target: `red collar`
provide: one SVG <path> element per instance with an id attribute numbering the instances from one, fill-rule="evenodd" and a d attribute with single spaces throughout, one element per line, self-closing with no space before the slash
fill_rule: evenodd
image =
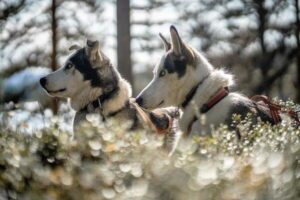
<path id="1" fill-rule="evenodd" d="M 229 90 L 228 87 L 222 87 L 222 88 L 218 90 L 216 94 L 213 96 L 204 104 L 203 105 L 200 110 L 201 113 L 205 113 L 207 112 L 223 99 L 229 94 Z M 194 116 L 193 120 L 189 123 L 188 130 L 188 134 L 191 131 L 192 125 L 198 118 L 196 117 L 198 116 Z"/>
<path id="2" fill-rule="evenodd" d="M 208 103 L 206 103 L 202 106 L 200 111 L 201 113 L 205 113 L 207 112 L 214 106 L 229 94 L 229 90 L 228 87 L 222 87 L 222 88 L 218 90 L 219 91 L 206 102 Z"/>

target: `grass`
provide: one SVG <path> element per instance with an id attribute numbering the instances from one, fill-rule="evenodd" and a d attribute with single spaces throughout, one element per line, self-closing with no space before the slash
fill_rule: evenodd
<path id="1" fill-rule="evenodd" d="M 9 127 L 7 122 L 11 119 L 9 114 L 2 114 L 2 123 L 0 129 L 0 199 L 158 199 L 227 200 L 243 199 L 248 200 L 269 200 L 300 199 L 300 129 L 284 123 L 279 125 L 273 126 L 261 122 L 254 126 L 246 119 L 242 120 L 237 116 L 233 116 L 242 136 L 242 140 L 237 140 L 234 132 L 230 131 L 224 126 L 215 129 L 210 137 L 194 137 L 190 140 L 182 140 L 173 156 L 169 158 L 162 148 L 163 138 L 146 130 L 134 132 L 125 132 L 127 125 L 112 120 L 105 126 L 92 117 L 73 137 L 70 132 L 60 129 L 62 121 L 51 116 L 46 128 L 35 131 L 31 134 L 20 134 L 23 125 L 13 128 Z"/>

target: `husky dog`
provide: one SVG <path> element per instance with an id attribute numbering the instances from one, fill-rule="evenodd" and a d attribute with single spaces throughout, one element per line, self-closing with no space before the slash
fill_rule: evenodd
<path id="1" fill-rule="evenodd" d="M 90 113 L 100 113 L 104 120 L 110 117 L 114 117 L 118 120 L 132 120 L 131 130 L 142 127 L 146 124 L 150 125 L 159 131 L 164 130 L 169 130 L 172 125 L 173 119 L 178 116 L 178 112 L 175 108 L 159 109 L 151 111 L 146 111 L 141 108 L 130 99 L 132 94 L 131 86 L 127 81 L 123 79 L 115 67 L 113 67 L 109 59 L 100 49 L 98 41 L 87 40 L 86 46 L 82 48 L 75 45 L 70 47 L 70 50 L 76 50 L 67 60 L 64 66 L 52 73 L 40 79 L 40 83 L 47 93 L 56 97 L 70 98 L 71 106 L 76 112 L 73 125 L 74 130 L 81 121 L 86 119 L 86 115 Z"/>
<path id="2" fill-rule="evenodd" d="M 229 91 L 229 89 L 234 83 L 232 75 L 222 70 L 215 69 L 202 54 L 190 46 L 183 42 L 175 27 L 171 25 L 170 30 L 171 44 L 160 34 L 159 34 L 164 44 L 165 52 L 156 66 L 154 70 L 154 78 L 141 92 L 135 100 L 141 106 L 147 108 L 153 108 L 171 106 L 177 106 L 181 108 L 183 112 L 182 116 L 179 120 L 179 129 L 187 136 L 190 132 L 199 134 L 201 130 L 208 132 L 212 125 L 216 126 L 223 123 L 231 124 L 232 114 L 235 113 L 245 116 L 249 111 L 259 116 L 264 121 L 268 121 L 273 123 L 273 119 L 264 107 L 256 103 L 244 96 L 238 93 Z M 203 117 L 207 123 L 203 123 Z M 205 117 L 200 116 L 205 113 Z"/>

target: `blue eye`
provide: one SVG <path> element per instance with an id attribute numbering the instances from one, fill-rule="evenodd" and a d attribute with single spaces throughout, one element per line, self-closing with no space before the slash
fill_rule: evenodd
<path id="1" fill-rule="evenodd" d="M 65 67 L 65 69 L 70 69 L 74 66 L 73 65 L 72 63 L 68 63 Z"/>
<path id="2" fill-rule="evenodd" d="M 166 71 L 165 69 L 164 69 L 160 71 L 159 76 L 160 77 L 161 77 L 165 76 L 167 72 Z"/>

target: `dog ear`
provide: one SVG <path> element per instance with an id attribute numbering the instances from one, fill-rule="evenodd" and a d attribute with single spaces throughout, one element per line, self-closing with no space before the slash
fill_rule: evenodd
<path id="1" fill-rule="evenodd" d="M 100 42 L 96 40 L 94 41 L 87 39 L 86 44 L 86 50 L 87 54 L 89 57 L 91 61 L 96 61 L 97 59 L 101 59 L 99 48 L 100 47 L 99 43 Z"/>
<path id="2" fill-rule="evenodd" d="M 81 48 L 79 45 L 75 44 L 74 44 L 69 47 L 69 51 L 77 50 Z"/>
<path id="3" fill-rule="evenodd" d="M 175 26 L 172 25 L 170 28 L 170 32 L 172 48 L 175 54 L 179 56 L 182 55 L 183 43 L 179 35 L 177 30 L 176 30 Z"/>
<path id="4" fill-rule="evenodd" d="M 172 50 L 174 51 L 175 55 L 179 56 L 179 57 L 187 59 L 188 63 L 193 64 L 194 64 L 195 60 L 195 54 L 192 48 L 185 44 L 181 39 L 176 28 L 172 25 L 170 28 L 171 42 Z"/>
<path id="5" fill-rule="evenodd" d="M 96 61 L 98 58 L 98 61 L 103 62 L 110 62 L 109 58 L 100 50 L 100 45 L 99 41 L 95 40 L 97 41 L 87 40 L 86 44 L 86 48 L 87 54 L 89 57 L 91 61 Z"/>
<path id="6" fill-rule="evenodd" d="M 168 51 L 171 49 L 171 45 L 161 33 L 159 33 L 159 35 L 161 39 L 163 42 L 165 51 L 167 52 Z"/>

